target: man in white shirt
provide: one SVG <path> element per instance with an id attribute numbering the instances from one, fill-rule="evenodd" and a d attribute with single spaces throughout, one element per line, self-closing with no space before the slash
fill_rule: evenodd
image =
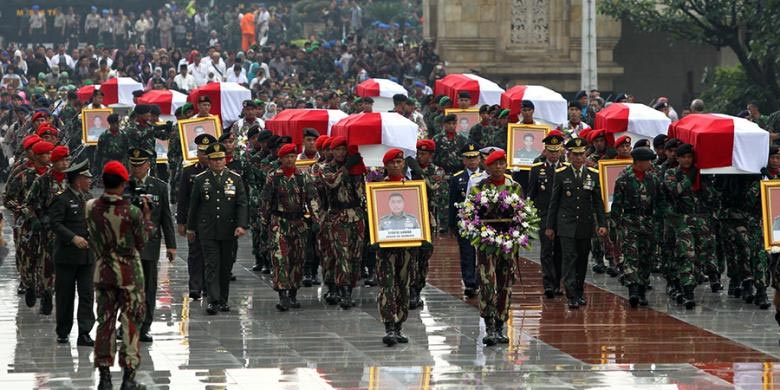
<path id="1" fill-rule="evenodd" d="M 200 54 L 195 50 L 190 53 L 191 61 L 188 67 L 188 72 L 193 76 L 196 86 L 199 87 L 205 85 L 208 80 L 209 64 L 205 63 L 201 60 Z"/>
<path id="2" fill-rule="evenodd" d="M 174 83 L 181 92 L 186 93 L 198 87 L 197 86 L 194 77 L 188 73 L 188 68 L 186 64 L 184 64 L 179 66 L 179 73 L 174 79 Z"/>
<path id="3" fill-rule="evenodd" d="M 264 5 L 260 5 L 258 13 L 256 20 L 257 26 L 258 37 L 257 41 L 259 42 L 260 46 L 264 46 L 268 38 L 267 34 L 269 29 L 270 14 Z"/>
<path id="4" fill-rule="evenodd" d="M 239 64 L 235 64 L 232 69 L 228 73 L 226 79 L 227 82 L 234 82 L 246 86 L 248 83 L 245 73 L 243 69 Z"/>
<path id="5" fill-rule="evenodd" d="M 72 57 L 68 54 L 67 54 L 64 46 L 60 46 L 58 49 L 58 54 L 56 54 L 51 58 L 49 60 L 49 65 L 58 65 L 61 71 L 65 71 L 72 72 L 75 68 L 76 64 Z"/>

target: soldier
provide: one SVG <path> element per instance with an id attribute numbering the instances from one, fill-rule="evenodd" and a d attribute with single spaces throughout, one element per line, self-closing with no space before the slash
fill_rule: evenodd
<path id="1" fill-rule="evenodd" d="M 150 208 L 145 203 L 142 211 L 122 197 L 129 178 L 126 168 L 119 161 L 110 161 L 103 168 L 104 193 L 98 198 L 89 200 L 86 204 L 86 213 L 90 247 L 95 257 L 94 287 L 97 304 L 98 324 L 94 349 L 94 364 L 99 369 L 100 377 L 98 389 L 112 389 L 110 369 L 114 362 L 114 352 L 116 348 L 116 337 L 115 326 L 119 311 L 121 324 L 124 330 L 119 355 L 119 364 L 124 370 L 122 388 L 137 388 L 135 373 L 140 363 L 138 329 L 143 321 L 145 311 L 144 298 L 144 277 L 139 253 L 143 248 L 152 229 Z"/>
<path id="2" fill-rule="evenodd" d="M 443 118 L 443 131 L 432 138 L 437 150 L 433 163 L 444 170 L 445 174 L 444 181 L 440 193 L 444 199 L 440 199 L 442 204 L 450 204 L 449 200 L 445 198 L 449 196 L 448 182 L 451 175 L 461 170 L 462 166 L 460 155 L 460 151 L 467 142 L 467 138 L 456 133 L 456 117 L 453 113 Z M 440 232 L 445 232 L 449 226 L 447 221 L 448 215 L 448 211 L 445 207 L 437 211 L 436 220 Z"/>
<path id="3" fill-rule="evenodd" d="M 40 312 L 44 315 L 51 315 L 54 284 L 54 277 L 53 244 L 55 237 L 50 225 L 50 217 L 48 210 L 56 196 L 64 191 L 66 187 L 65 176 L 65 171 L 70 165 L 69 149 L 64 146 L 57 146 L 52 149 L 50 156 L 51 168 L 45 173 L 34 180 L 27 193 L 24 211 L 26 218 L 31 221 L 32 233 L 28 242 L 31 248 L 39 248 L 36 253 L 41 256 L 31 257 L 35 274 L 36 290 L 36 295 L 41 298 Z"/>
<path id="4" fill-rule="evenodd" d="M 95 323 L 95 315 L 93 311 L 94 293 L 93 279 L 94 269 L 94 255 L 90 250 L 85 208 L 87 200 L 91 198 L 89 191 L 92 177 L 88 161 L 84 160 L 80 163 L 72 165 L 65 172 L 67 176 L 67 189 L 55 197 L 49 211 L 51 228 L 57 237 L 54 252 L 55 274 L 56 327 L 57 343 L 66 344 L 73 325 L 73 309 L 76 290 L 78 293 L 78 309 L 77 313 L 78 331 L 77 346 L 94 346 L 94 342 L 89 334 Z"/>
<path id="5" fill-rule="evenodd" d="M 128 137 L 125 131 L 119 128 L 119 116 L 116 114 L 110 114 L 107 119 L 109 126 L 108 131 L 104 132 L 99 136 L 95 153 L 95 160 L 97 168 L 105 165 L 108 161 L 115 160 L 119 161 L 125 164 L 127 163 L 127 152 L 130 146 Z"/>
<path id="6" fill-rule="evenodd" d="M 570 310 L 588 304 L 584 297 L 584 280 L 586 275 L 591 236 L 595 224 L 598 236 L 607 235 L 606 220 L 599 182 L 598 170 L 585 166 L 585 152 L 587 144 L 582 138 L 575 138 L 566 143 L 566 147 L 569 152 L 569 165 L 556 169 L 554 183 L 547 215 L 545 234 L 549 240 L 553 240 L 556 236 L 560 238 L 562 258 L 562 276 Z"/>
<path id="7" fill-rule="evenodd" d="M 188 241 L 193 242 L 197 236 L 200 241 L 205 267 L 205 277 L 209 303 L 206 309 L 206 314 L 215 315 L 219 311 L 227 312 L 231 309 L 228 304 L 230 272 L 235 259 L 236 239 L 243 236 L 248 225 L 247 199 L 242 177 L 225 167 L 225 147 L 218 143 L 211 143 L 206 150 L 209 169 L 196 176 L 193 182 L 187 221 L 187 233 Z"/>
<path id="8" fill-rule="evenodd" d="M 134 115 L 134 119 L 124 130 L 128 138 L 130 148 L 138 148 L 154 152 L 156 143 L 155 138 L 163 140 L 167 140 L 172 126 L 169 122 L 162 126 L 153 126 L 151 108 L 149 105 L 136 105 L 133 111 Z M 155 153 L 150 159 L 151 171 L 154 177 L 157 175 L 156 161 Z"/>
<path id="9" fill-rule="evenodd" d="M 191 118 L 204 118 L 211 117 L 210 111 L 211 107 L 211 102 L 209 97 L 205 95 L 200 95 L 197 100 L 197 113 Z"/>
<path id="10" fill-rule="evenodd" d="M 647 306 L 646 290 L 648 285 L 655 255 L 654 246 L 654 220 L 659 212 L 658 195 L 660 188 L 657 178 L 649 174 L 655 154 L 648 148 L 637 148 L 630 153 L 634 163 L 622 171 L 616 180 L 613 201 L 609 217 L 612 221 L 613 228 L 618 232 L 624 257 L 624 282 L 627 286 L 629 291 L 629 302 L 631 307 L 635 309 L 638 305 Z"/>
<path id="11" fill-rule="evenodd" d="M 302 152 L 298 155 L 297 160 L 315 160 L 319 159 L 319 155 L 315 144 L 318 137 L 320 136 L 318 130 L 311 128 L 303 128 L 303 142 L 302 144 L 303 148 Z"/>
<path id="12" fill-rule="evenodd" d="M 82 143 L 82 129 L 80 123 L 81 104 L 75 91 L 67 91 L 67 103 L 60 112 L 59 117 L 60 121 L 62 124 L 61 128 L 65 134 L 63 138 L 70 150 L 75 151 Z"/>
<path id="13" fill-rule="evenodd" d="M 664 217 L 670 221 L 675 244 L 674 249 L 674 272 L 683 289 L 683 298 L 686 309 L 692 310 L 695 306 L 694 289 L 698 283 L 696 277 L 697 273 L 702 271 L 708 275 L 719 273 L 713 259 L 715 255 L 714 237 L 709 228 L 709 222 L 706 213 L 712 200 L 711 189 L 700 179 L 698 170 L 694 164 L 694 150 L 691 144 L 683 144 L 676 148 L 676 155 L 679 166 L 666 171 L 662 187 L 669 207 L 669 214 Z"/>
<path id="14" fill-rule="evenodd" d="M 543 232 L 546 227 L 546 221 L 556 170 L 564 165 L 560 161 L 561 152 L 563 148 L 564 136 L 560 131 L 552 130 L 544 140 L 546 160 L 532 165 L 529 177 L 529 185 L 528 198 L 532 200 L 537 209 L 540 220 L 540 231 Z M 543 233 L 539 238 L 541 247 L 540 255 L 543 277 L 544 294 L 549 300 L 561 294 L 561 247 L 560 238 L 549 239 Z"/>
<path id="15" fill-rule="evenodd" d="M 173 132 L 173 121 L 160 122 L 161 108 L 157 105 L 149 105 L 150 115 L 149 124 L 153 133 L 157 135 L 162 140 L 169 140 L 168 144 L 170 148 L 170 139 Z M 165 163 L 161 164 L 152 172 L 152 176 L 157 177 L 166 182 L 170 179 L 169 161 Z M 154 148 L 149 150 L 153 154 L 150 158 L 156 162 L 158 157 L 156 151 L 158 150 L 157 145 L 157 141 L 153 139 Z"/>
<path id="16" fill-rule="evenodd" d="M 568 121 L 558 126 L 557 129 L 563 133 L 566 140 L 576 137 L 584 130 L 590 128 L 590 126 L 582 120 L 582 109 L 577 101 L 570 101 L 568 105 Z"/>
<path id="17" fill-rule="evenodd" d="M 479 298 L 480 316 L 485 320 L 486 336 L 481 340 L 485 345 L 491 346 L 497 343 L 505 344 L 510 341 L 504 334 L 504 325 L 510 314 L 512 287 L 514 281 L 515 265 L 513 258 L 501 253 L 488 253 L 481 251 L 477 254 L 477 271 L 479 275 Z M 492 187 L 516 191 L 522 195 L 522 189 L 519 184 L 506 174 L 507 161 L 505 151 L 498 150 L 491 153 L 485 160 L 485 164 L 488 176 L 476 184 L 471 193 L 473 195 L 485 189 Z M 499 212 L 478 216 L 483 219 L 503 219 L 508 217 Z"/>
<path id="18" fill-rule="evenodd" d="M 181 180 L 178 187 L 178 199 L 176 215 L 177 231 L 180 236 L 186 236 L 186 228 L 188 221 L 190 197 L 192 193 L 194 178 L 198 175 L 206 170 L 208 166 L 208 159 L 205 152 L 208 146 L 217 142 L 216 138 L 209 134 L 201 134 L 196 137 L 194 141 L 198 146 L 197 156 L 198 160 L 195 164 L 190 165 L 184 168 L 181 175 Z M 194 300 L 199 300 L 204 292 L 206 292 L 204 274 L 204 262 L 199 237 L 197 233 L 188 242 L 188 252 L 187 259 L 189 282 L 189 297 Z"/>
<path id="19" fill-rule="evenodd" d="M 473 125 L 469 131 L 469 138 L 471 142 L 478 143 L 482 143 L 483 139 L 483 134 L 486 128 L 490 127 L 490 116 L 488 112 L 490 107 L 488 104 L 484 104 L 480 106 L 479 111 L 480 122 Z"/>
<path id="20" fill-rule="evenodd" d="M 306 257 L 307 261 L 304 265 L 304 278 L 302 282 L 304 287 L 309 287 L 312 285 L 320 285 L 321 283 L 318 277 L 318 267 L 322 262 L 323 274 L 323 279 L 325 279 L 327 273 L 331 283 L 335 285 L 335 281 L 333 278 L 335 264 L 327 240 L 326 234 L 321 228 L 316 232 L 310 231 L 310 237 L 307 243 L 307 252 Z M 320 159 L 309 167 L 308 173 L 312 179 L 313 185 L 316 192 L 319 206 L 319 221 L 312 221 L 312 223 L 316 223 L 321 227 L 323 224 L 323 220 L 328 211 L 327 200 L 327 192 L 322 175 L 325 166 L 333 160 L 333 154 L 329 146 L 331 138 L 325 135 L 320 135 L 314 143 Z M 308 260 L 313 258 L 315 261 Z"/>
<path id="21" fill-rule="evenodd" d="M 414 247 L 394 248 L 379 248 L 379 244 L 373 244 L 373 248 L 377 254 L 377 274 L 380 290 L 377 298 L 380 318 L 384 323 L 386 333 L 382 340 L 384 344 L 391 346 L 397 343 L 408 343 L 408 338 L 402 334 L 402 325 L 408 317 L 409 303 L 409 272 L 410 262 L 419 255 L 419 249 Z M 404 180 L 404 155 L 401 150 L 394 148 L 385 153 L 383 160 L 387 174 L 386 181 L 399 182 Z M 430 243 L 426 243 L 426 246 L 430 247 Z"/>
<path id="22" fill-rule="evenodd" d="M 183 159 L 181 141 L 178 126 L 172 126 L 169 136 L 167 159 L 168 163 L 169 176 L 168 180 L 170 192 L 170 199 L 171 203 L 177 203 L 177 195 L 178 190 L 177 185 L 180 181 Z M 181 107 L 178 107 L 175 112 L 175 116 L 178 121 L 186 118 Z"/>
<path id="23" fill-rule="evenodd" d="M 476 258 L 475 250 L 469 241 L 462 237 L 458 234 L 457 215 L 457 204 L 464 202 L 467 194 L 467 186 L 469 182 L 469 178 L 479 174 L 481 170 L 480 166 L 481 160 L 478 143 L 469 142 L 461 151 L 462 161 L 465 169 L 456 173 L 451 177 L 449 187 L 449 222 L 451 231 L 455 234 L 458 242 L 460 258 L 460 265 L 462 278 L 464 285 L 464 295 L 468 298 L 472 298 L 476 296 L 478 287 L 475 274 Z"/>
<path id="24" fill-rule="evenodd" d="M 166 249 L 166 256 L 170 263 L 174 261 L 176 253 L 175 228 L 168 198 L 169 191 L 168 186 L 164 181 L 149 175 L 152 152 L 132 147 L 129 154 L 130 171 L 131 175 L 127 193 L 131 199 L 140 198 L 146 198 L 151 211 L 151 221 L 154 227 L 140 254 L 145 283 L 144 287 L 146 300 L 146 312 L 140 332 L 139 341 L 144 342 L 152 342 L 153 338 L 149 333 L 150 327 L 153 320 L 156 300 L 158 265 L 160 254 L 160 241 L 164 236 Z"/>
<path id="25" fill-rule="evenodd" d="M 483 141 L 480 145 L 487 146 L 491 146 L 502 150 L 506 150 L 507 142 L 507 132 L 508 120 L 510 111 L 506 109 L 495 111 L 496 119 L 494 126 L 490 126 L 483 130 Z"/>
<path id="26" fill-rule="evenodd" d="M 239 138 L 247 136 L 248 131 L 252 126 L 256 126 L 260 129 L 264 129 L 265 125 L 263 120 L 257 117 L 259 108 L 257 104 L 254 100 L 245 100 L 243 103 L 242 113 L 243 117 L 233 123 L 230 129 L 230 133 L 236 134 Z"/>
<path id="27" fill-rule="evenodd" d="M 249 207 L 250 213 L 249 218 L 252 235 L 252 252 L 255 258 L 255 264 L 251 270 L 255 272 L 259 272 L 270 269 L 266 263 L 269 259 L 263 243 L 266 239 L 266 230 L 262 226 L 260 218 L 259 205 L 259 196 L 263 183 L 259 182 L 261 175 L 259 171 L 260 162 L 265 158 L 267 153 L 268 140 L 272 137 L 272 133 L 267 130 L 260 131 L 259 126 L 253 126 L 247 132 L 247 141 L 250 148 L 243 154 L 247 173 L 245 182 L 247 186 Z"/>
<path id="28" fill-rule="evenodd" d="M 769 254 L 769 270 L 771 278 L 771 282 L 772 286 L 775 290 L 773 301 L 776 311 L 774 317 L 779 326 L 780 324 L 780 254 L 771 251 Z M 767 180 L 775 180 L 780 179 L 780 147 L 774 146 L 770 146 L 767 166 L 762 171 L 762 179 Z M 772 229 L 775 230 L 773 225 Z"/>

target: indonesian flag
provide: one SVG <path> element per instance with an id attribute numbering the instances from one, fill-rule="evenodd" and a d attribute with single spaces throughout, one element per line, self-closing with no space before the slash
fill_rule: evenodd
<path id="1" fill-rule="evenodd" d="M 471 106 L 474 106 L 486 104 L 490 105 L 499 104 L 504 90 L 495 83 L 479 76 L 471 74 L 451 74 L 435 81 L 435 95 L 445 95 L 449 96 L 455 106 L 460 92 L 469 92 L 471 96 Z"/>
<path id="2" fill-rule="evenodd" d="M 251 99 L 251 94 L 250 90 L 234 82 L 222 82 L 218 83 L 209 83 L 199 88 L 192 90 L 189 94 L 188 101 L 197 107 L 197 100 L 202 94 L 210 98 L 211 105 L 210 114 L 219 116 L 223 125 L 228 126 L 238 119 L 242 112 L 244 101 Z"/>
<path id="3" fill-rule="evenodd" d="M 140 82 L 128 77 L 121 77 L 117 78 L 111 78 L 101 84 L 100 89 L 104 94 L 103 105 L 119 104 L 133 106 L 134 104 L 132 93 L 137 90 L 143 90 L 143 86 Z"/>
<path id="4" fill-rule="evenodd" d="M 383 166 L 382 158 L 385 152 L 392 148 L 398 148 L 404 151 L 405 156 L 415 156 L 418 126 L 412 121 L 397 113 L 391 112 L 376 112 L 351 115 L 343 119 L 334 125 L 331 130 L 331 136 L 345 136 L 348 140 L 348 146 L 357 145 L 365 164 L 369 166 Z"/>
<path id="5" fill-rule="evenodd" d="M 100 89 L 100 85 L 86 85 L 77 89 L 76 93 L 79 101 L 83 104 L 89 102 L 93 95 L 94 91 Z"/>
<path id="6" fill-rule="evenodd" d="M 769 145 L 769 133 L 754 123 L 745 119 L 722 114 L 691 114 L 669 126 L 669 136 L 680 139 L 683 143 L 693 144 L 695 153 L 697 166 L 702 169 L 702 173 L 758 173 L 767 165 Z"/>
<path id="7" fill-rule="evenodd" d="M 187 102 L 187 95 L 177 91 L 171 90 L 152 90 L 145 93 L 137 99 L 137 104 L 156 105 L 160 108 L 162 115 L 174 115 L 175 110 L 183 105 Z"/>
<path id="8" fill-rule="evenodd" d="M 378 78 L 372 78 L 362 82 L 356 86 L 356 95 L 362 97 L 382 97 L 391 98 L 397 94 L 408 95 L 407 90 L 401 85 L 391 80 Z"/>
<path id="9" fill-rule="evenodd" d="M 534 103 L 534 117 L 558 125 L 565 123 L 568 119 L 567 111 L 568 104 L 566 99 L 558 93 L 550 89 L 543 86 L 533 85 L 517 85 L 501 94 L 501 107 L 510 110 L 509 118 L 510 122 L 517 122 L 521 111 L 521 104 L 522 100 L 529 100 Z"/>
<path id="10" fill-rule="evenodd" d="M 651 139 L 660 134 L 667 134 L 671 121 L 664 113 L 643 104 L 633 103 L 614 103 L 599 111 L 596 116 L 594 129 L 605 129 L 607 133 L 611 133 L 618 137 L 624 134 L 626 134 L 634 138 L 642 138 Z"/>
<path id="11" fill-rule="evenodd" d="M 280 136 L 284 135 L 291 136 L 295 144 L 301 145 L 303 140 L 303 128 L 315 128 L 322 136 L 331 133 L 331 127 L 348 115 L 340 110 L 310 109 L 285 109 L 272 118 L 265 122 L 266 128 L 275 134 Z"/>

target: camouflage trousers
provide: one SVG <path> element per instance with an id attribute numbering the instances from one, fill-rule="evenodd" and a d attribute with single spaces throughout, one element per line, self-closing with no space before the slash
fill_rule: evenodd
<path id="1" fill-rule="evenodd" d="M 270 268 L 271 264 L 270 260 L 272 244 L 270 236 L 270 230 L 266 224 L 268 217 L 261 216 L 253 218 L 252 231 L 253 254 L 255 257 L 255 264 L 264 265 Z"/>
<path id="2" fill-rule="evenodd" d="M 304 219 L 289 219 L 278 216 L 272 215 L 270 221 L 270 236 L 272 242 L 271 261 L 273 268 L 273 289 L 278 290 L 298 289 L 303 275 L 303 269 L 306 239 L 308 227 Z"/>
<path id="3" fill-rule="evenodd" d="M 172 203 L 177 203 L 178 187 L 180 182 L 180 178 L 182 170 L 182 161 L 169 161 L 168 166 L 168 173 L 170 190 L 170 199 Z"/>
<path id="4" fill-rule="evenodd" d="M 356 215 L 361 216 L 354 208 L 344 210 L 332 210 L 329 214 L 330 221 L 327 231 L 327 239 L 331 244 L 331 252 L 335 260 L 334 279 L 337 287 L 346 286 L 355 287 L 360 278 L 366 232 L 366 221 L 362 218 L 352 218 Z"/>
<path id="5" fill-rule="evenodd" d="M 321 262 L 323 283 L 327 285 L 335 285 L 336 259 L 333 253 L 333 244 L 329 238 L 331 226 L 328 220 L 327 220 L 320 224 L 320 229 L 316 234 L 316 248 Z"/>
<path id="6" fill-rule="evenodd" d="M 431 218 L 431 228 L 434 232 L 442 229 L 446 230 L 449 225 L 449 180 L 442 181 L 438 190 L 434 193 L 428 195 L 431 207 L 431 214 L 434 218 Z M 451 175 L 447 175 L 448 179 Z"/>
<path id="7" fill-rule="evenodd" d="M 479 288 L 479 302 L 480 316 L 483 318 L 495 318 L 504 322 L 508 319 L 510 312 L 512 285 L 514 281 L 514 261 L 511 257 L 498 255 L 489 255 L 482 252 L 478 252 L 477 257 L 477 273 Z"/>
<path id="8" fill-rule="evenodd" d="M 671 265 L 672 271 L 683 287 L 691 287 L 698 285 L 697 278 L 700 273 L 707 275 L 718 272 L 715 255 L 715 238 L 709 226 L 709 219 L 701 215 L 683 215 L 673 217 L 672 227 L 675 241 L 674 252 L 674 261 Z"/>
<path id="9" fill-rule="evenodd" d="M 740 283 L 746 280 L 752 279 L 751 270 L 751 260 L 754 256 L 752 252 L 754 249 L 751 242 L 751 237 L 752 233 L 748 231 L 748 227 L 745 219 L 730 219 L 721 220 L 720 227 L 720 235 L 724 242 L 723 249 L 729 278 Z"/>
<path id="10" fill-rule="evenodd" d="M 669 283 L 677 280 L 677 276 L 674 270 L 675 258 L 675 240 L 673 232 L 673 227 L 671 222 L 669 219 L 665 219 L 661 222 L 662 228 L 662 237 L 660 243 L 660 251 L 659 258 L 661 270 L 668 284 Z"/>
<path id="11" fill-rule="evenodd" d="M 20 281 L 25 287 L 35 289 L 36 293 L 43 292 L 38 288 L 42 286 L 37 279 L 39 265 L 44 256 L 44 246 L 45 238 L 40 231 L 36 232 L 31 229 L 28 224 L 24 224 L 19 230 L 18 237 L 20 241 L 19 245 L 20 255 L 19 261 L 20 275 Z"/>
<path id="12" fill-rule="evenodd" d="M 427 249 L 421 248 L 418 251 L 418 256 L 412 259 L 409 269 L 410 291 L 414 291 L 418 294 L 425 287 L 426 283 L 429 265 L 429 260 L 432 256 L 433 252 L 433 247 Z"/>
<path id="13" fill-rule="evenodd" d="M 12 227 L 12 235 L 14 243 L 15 255 L 15 263 L 16 269 L 20 279 L 20 286 L 26 287 L 25 280 L 22 275 L 24 271 L 23 264 L 22 260 L 24 255 L 23 253 L 24 247 L 21 243 L 20 234 L 20 228 L 18 228 L 15 222 L 19 219 L 15 215 L 13 219 L 14 223 Z"/>
<path id="14" fill-rule="evenodd" d="M 305 253 L 304 257 L 305 259 L 303 269 L 304 275 L 314 276 L 318 274 L 320 263 L 320 256 L 317 245 L 317 236 L 312 227 L 313 223 L 311 220 L 307 220 L 307 229 L 305 237 Z"/>
<path id="15" fill-rule="evenodd" d="M 752 232 L 750 243 L 752 248 L 751 255 L 750 268 L 755 286 L 764 288 L 770 286 L 769 261 L 769 255 L 764 249 L 762 235 L 762 222 L 757 218 L 750 217 L 752 218 L 748 218 L 748 231 Z"/>
<path id="16" fill-rule="evenodd" d="M 408 318 L 409 302 L 409 268 L 411 260 L 419 255 L 419 248 L 384 248 L 377 251 L 377 260 L 376 273 L 378 284 L 380 288 L 377 299 L 380 318 L 382 322 L 403 322 Z"/>
<path id="17" fill-rule="evenodd" d="M 140 259 L 131 259 L 132 263 L 128 263 L 123 260 L 119 261 L 119 275 L 129 275 L 130 280 L 116 280 L 116 274 L 106 270 L 108 260 L 103 265 L 99 259 L 95 268 L 95 298 L 97 305 L 97 328 L 94 349 L 94 363 L 96 367 L 107 366 L 112 366 L 116 352 L 116 335 L 115 326 L 118 315 L 123 331 L 123 338 L 119 353 L 119 365 L 124 368 L 136 369 L 140 365 L 139 334 L 146 311 L 143 273 Z"/>
<path id="18" fill-rule="evenodd" d="M 646 228 L 653 225 L 649 220 L 643 221 L 641 216 L 626 216 L 631 222 L 633 226 L 641 226 L 643 230 L 628 228 L 624 224 L 623 228 L 617 229 L 623 256 L 623 279 L 626 286 L 632 285 L 647 286 L 649 283 L 649 278 L 654 265 L 655 251 L 654 231 Z"/>
<path id="19" fill-rule="evenodd" d="M 41 246 L 40 251 L 41 257 L 36 261 L 35 268 L 36 292 L 41 297 L 45 292 L 52 296 L 54 288 L 54 280 L 55 276 L 54 271 L 54 245 L 56 237 L 53 231 L 47 229 L 40 233 L 41 239 Z"/>

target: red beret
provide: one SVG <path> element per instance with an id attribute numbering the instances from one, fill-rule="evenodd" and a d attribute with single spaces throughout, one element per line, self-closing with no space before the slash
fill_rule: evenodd
<path id="1" fill-rule="evenodd" d="M 385 153 L 383 159 L 383 163 L 386 164 L 391 161 L 397 158 L 401 158 L 402 159 L 404 158 L 404 154 L 402 150 L 396 148 L 392 148 Z"/>
<path id="2" fill-rule="evenodd" d="M 331 149 L 331 145 L 333 138 L 329 137 L 323 141 L 322 144 L 322 149 Z"/>
<path id="3" fill-rule="evenodd" d="M 605 130 L 601 129 L 602 130 L 592 130 L 588 135 L 588 141 L 592 142 L 597 138 L 606 136 L 605 135 Z"/>
<path id="4" fill-rule="evenodd" d="M 33 134 L 27 136 L 23 139 L 22 144 L 23 149 L 28 149 L 36 143 L 42 140 L 41 139 L 37 134 Z"/>
<path id="5" fill-rule="evenodd" d="M 565 137 L 564 133 L 559 130 L 555 129 L 550 131 L 547 133 L 547 136 L 557 135 L 558 136 Z"/>
<path id="6" fill-rule="evenodd" d="M 330 148 L 334 149 L 340 146 L 347 146 L 347 138 L 344 136 L 338 136 L 331 138 Z"/>
<path id="7" fill-rule="evenodd" d="M 51 161 L 54 162 L 58 161 L 63 159 L 69 155 L 69 147 L 60 145 L 53 148 L 51 155 Z"/>
<path id="8" fill-rule="evenodd" d="M 36 134 L 40 136 L 42 136 L 48 133 L 49 134 L 56 136 L 58 136 L 59 132 L 54 126 L 47 123 L 45 123 L 40 126 L 39 126 L 37 131 Z"/>
<path id="9" fill-rule="evenodd" d="M 624 135 L 620 137 L 615 141 L 615 145 L 618 146 L 624 143 L 628 143 L 630 146 L 631 142 L 631 138 L 629 136 L 625 135 Z"/>
<path id="10" fill-rule="evenodd" d="M 315 143 L 315 147 L 317 150 L 321 150 L 323 147 L 323 143 L 330 137 L 326 135 L 321 135 L 316 139 Z"/>
<path id="11" fill-rule="evenodd" d="M 578 137 L 580 138 L 584 138 L 586 141 L 588 135 L 592 130 L 592 128 L 587 128 L 582 130 L 578 133 Z"/>
<path id="12" fill-rule="evenodd" d="M 33 122 L 38 119 L 41 118 L 45 118 L 49 116 L 44 112 L 40 111 L 33 113 L 33 115 L 31 121 Z"/>
<path id="13" fill-rule="evenodd" d="M 485 166 L 490 165 L 499 160 L 505 160 L 506 158 L 506 153 L 502 150 L 494 150 L 485 160 Z"/>
<path id="14" fill-rule="evenodd" d="M 436 145 L 434 141 L 430 139 L 428 139 L 418 140 L 416 146 L 417 150 L 427 151 L 431 152 L 435 152 L 436 148 Z"/>
<path id="15" fill-rule="evenodd" d="M 292 143 L 288 143 L 280 147 L 277 153 L 277 157 L 282 157 L 289 154 L 297 154 L 297 148 L 296 144 Z"/>
<path id="16" fill-rule="evenodd" d="M 123 164 L 115 160 L 113 160 L 106 163 L 103 168 L 103 174 L 109 174 L 118 176 L 125 181 L 129 181 L 129 175 L 127 170 Z"/>
<path id="17" fill-rule="evenodd" d="M 32 148 L 34 154 L 43 154 L 51 152 L 54 149 L 55 145 L 49 142 L 45 141 L 42 141 L 35 143 Z"/>

